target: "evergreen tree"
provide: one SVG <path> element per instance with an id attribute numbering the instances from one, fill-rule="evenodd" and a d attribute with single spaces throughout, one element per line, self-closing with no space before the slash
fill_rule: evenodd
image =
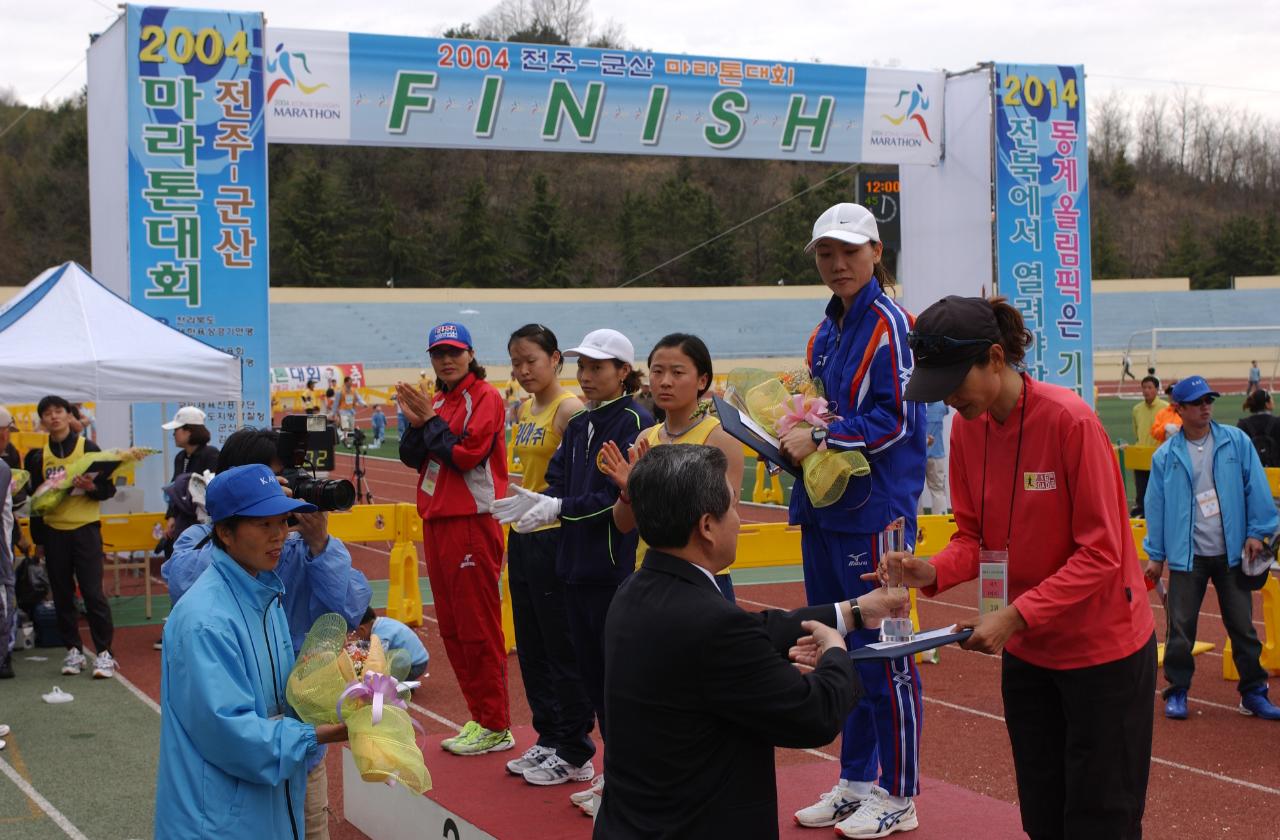
<path id="1" fill-rule="evenodd" d="M 644 271 L 641 225 L 642 218 L 645 212 L 643 197 L 638 197 L 628 190 L 624 194 L 618 216 L 617 229 L 621 268 L 621 282 L 628 282 Z"/>
<path id="2" fill-rule="evenodd" d="M 716 237 L 729 226 L 724 220 L 710 192 L 702 192 L 693 210 L 699 247 L 688 256 L 686 270 L 682 272 L 686 283 L 693 285 L 736 285 L 740 284 L 738 247 L 735 234 Z"/>
<path id="3" fill-rule="evenodd" d="M 288 284 L 321 286 L 340 285 L 344 282 L 342 251 L 346 238 L 340 193 L 330 176 L 312 163 L 298 170 L 279 205 L 278 218 L 273 220 L 272 259 L 279 266 Z"/>
<path id="4" fill-rule="evenodd" d="M 570 285 L 569 265 L 576 253 L 573 238 L 561 214 L 559 201 L 550 194 L 549 182 L 545 174 L 539 172 L 533 178 L 531 199 L 525 210 L 521 228 L 525 248 L 524 261 L 529 271 L 529 284 L 538 287 L 558 287 Z"/>
<path id="5" fill-rule="evenodd" d="M 1267 253 L 1263 235 L 1263 229 L 1256 219 L 1243 215 L 1237 215 L 1226 221 L 1213 241 L 1213 254 L 1207 267 L 1205 282 L 1208 288 L 1223 288 L 1230 287 L 1235 277 L 1270 274 L 1271 262 Z"/>
<path id="6" fill-rule="evenodd" d="M 505 242 L 496 237 L 488 206 L 488 194 L 484 181 L 478 178 L 469 182 L 462 200 L 451 251 L 450 275 L 455 285 L 467 287 L 500 287 L 510 285 L 507 270 L 508 262 L 505 255 Z"/>
<path id="7" fill-rule="evenodd" d="M 1199 288 L 1198 284 L 1203 276 L 1205 264 L 1205 257 L 1200 249 L 1200 239 L 1193 230 L 1189 222 L 1184 220 L 1179 228 L 1176 238 L 1166 252 L 1160 268 L 1162 275 L 1173 277 L 1188 277 L 1193 288 Z"/>
<path id="8" fill-rule="evenodd" d="M 1103 202 L 1097 202 L 1092 209 L 1091 253 L 1091 263 L 1093 276 L 1102 279 L 1129 277 L 1129 268 L 1117 243 L 1111 214 Z"/>

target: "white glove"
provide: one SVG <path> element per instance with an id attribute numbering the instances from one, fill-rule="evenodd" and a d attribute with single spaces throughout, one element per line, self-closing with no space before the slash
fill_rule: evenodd
<path id="1" fill-rule="evenodd" d="M 540 495 L 535 493 L 524 495 L 523 488 L 513 485 L 512 489 L 516 495 L 494 500 L 490 505 L 490 512 L 502 525 L 511 524 L 528 512 L 534 505 Z"/>
<path id="2" fill-rule="evenodd" d="M 518 533 L 525 534 L 554 523 L 558 520 L 562 505 L 562 499 L 547 496 L 517 487 L 516 492 L 532 500 L 532 505 L 515 523 L 512 527 Z"/>

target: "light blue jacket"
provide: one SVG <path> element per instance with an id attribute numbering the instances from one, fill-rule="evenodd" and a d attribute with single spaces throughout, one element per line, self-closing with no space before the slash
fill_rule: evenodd
<path id="1" fill-rule="evenodd" d="M 402 622 L 382 615 L 373 622 L 372 632 L 379 636 L 388 650 L 404 649 L 410 656 L 412 666 L 427 665 L 429 661 L 429 654 L 418 635 L 410 628 Z"/>
<path id="2" fill-rule="evenodd" d="M 352 629 L 358 626 L 371 600 L 371 589 L 363 573 L 353 568 L 350 553 L 341 541 L 331 536 L 321 555 L 312 558 L 305 542 L 297 532 L 290 534 L 285 543 L 275 572 L 283 581 L 285 592 L 283 604 L 295 653 L 299 650 L 314 621 L 323 614 L 335 612 L 343 616 Z M 211 541 L 199 546 L 212 529 L 209 524 L 196 524 L 185 530 L 176 543 L 173 555 L 160 567 L 175 605 L 193 585 L 212 561 L 214 547 Z"/>
<path id="3" fill-rule="evenodd" d="M 1229 566 L 1238 566 L 1246 538 L 1263 539 L 1272 536 L 1280 523 L 1265 471 L 1249 437 L 1242 430 L 1213 422 L 1214 455 L 1213 462 L 1214 483 L 1218 498 Z M 1144 503 L 1148 532 L 1143 547 L 1152 560 L 1168 562 L 1171 571 L 1189 571 L 1192 566 L 1195 493 L 1192 466 L 1185 437 L 1180 430 L 1168 439 L 1154 454 Z"/>
<path id="4" fill-rule="evenodd" d="M 294 651 L 281 602 L 285 589 L 278 575 L 266 571 L 253 578 L 222 550 L 213 548 L 212 564 L 170 614 L 164 629 L 161 684 L 162 723 L 155 812 L 155 837 L 170 840 L 190 838 L 302 838 L 305 833 L 303 810 L 308 760 L 318 751 L 315 728 L 289 716 L 285 692 L 287 677 L 294 663 Z"/>

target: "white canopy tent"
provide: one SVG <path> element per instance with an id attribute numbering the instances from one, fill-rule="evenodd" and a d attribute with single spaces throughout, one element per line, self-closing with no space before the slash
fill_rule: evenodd
<path id="1" fill-rule="evenodd" d="M 0 403 L 35 401 L 46 394 L 56 393 L 71 401 L 154 402 L 240 401 L 241 397 L 241 363 L 237 357 L 214 348 L 171 327 L 138 310 L 101 284 L 78 263 L 69 262 L 47 270 L 28 284 L 21 293 L 0 308 Z"/>

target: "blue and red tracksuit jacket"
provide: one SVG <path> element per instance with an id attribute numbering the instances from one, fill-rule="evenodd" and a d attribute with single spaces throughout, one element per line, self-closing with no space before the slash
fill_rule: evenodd
<path id="1" fill-rule="evenodd" d="M 806 355 L 810 375 L 821 381 L 832 412 L 840 418 L 831 423 L 826 445 L 833 450 L 859 450 L 867 457 L 872 469 L 870 476 L 852 479 L 840 501 L 826 508 L 813 508 L 800 481 L 791 492 L 790 523 L 847 533 L 876 534 L 901 515 L 907 519 L 909 541 L 914 538 L 917 503 L 923 486 L 926 458 L 926 405 L 902 399 L 913 369 L 913 357 L 906 338 L 914 320 L 872 280 L 856 297 L 841 323 L 842 301 L 834 295 L 826 308 L 826 316 L 811 336 Z"/>

